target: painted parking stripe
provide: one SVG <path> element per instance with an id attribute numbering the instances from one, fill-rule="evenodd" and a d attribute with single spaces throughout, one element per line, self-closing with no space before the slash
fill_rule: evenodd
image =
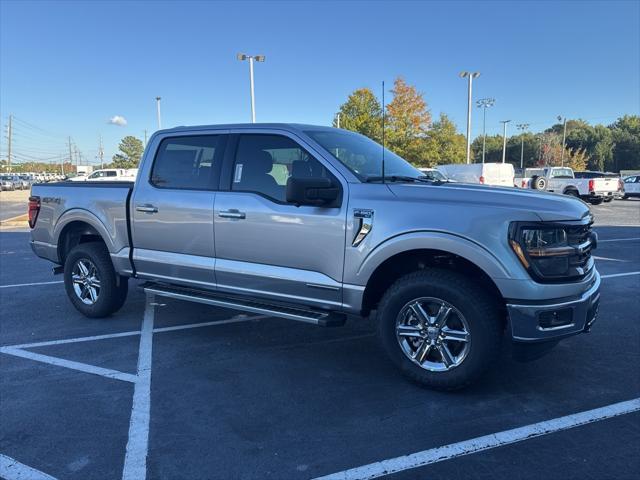
<path id="1" fill-rule="evenodd" d="M 625 241 L 636 241 L 640 240 L 640 237 L 635 237 L 631 238 L 627 238 L 611 239 L 598 240 L 598 243 L 614 242 Z"/>
<path id="2" fill-rule="evenodd" d="M 154 294 L 147 294 L 147 298 L 140 338 L 137 371 L 138 380 L 134 387 L 133 399 L 130 420 L 129 431 L 122 477 L 123 480 L 140 480 L 146 478 L 146 465 L 148 450 L 150 415 L 150 396 L 152 361 L 153 327 L 156 306 L 152 304 L 154 300 Z"/>
<path id="3" fill-rule="evenodd" d="M 55 478 L 38 470 L 23 464 L 12 458 L 2 454 L 0 454 L 0 477 L 7 480 L 56 480 Z"/>
<path id="4" fill-rule="evenodd" d="M 135 375 L 105 368 L 46 355 L 10 347 L 0 347 L 0 353 L 7 354 L 40 362 L 43 363 L 58 366 L 91 374 L 128 382 L 135 383 L 137 379 Z"/>
<path id="5" fill-rule="evenodd" d="M 116 338 L 139 335 L 141 331 L 130 331 L 126 332 L 121 332 L 117 333 L 74 338 L 57 340 L 28 343 L 10 346 L 11 348 L 20 349 L 24 349 L 58 345 L 64 344 L 85 342 Z"/>
<path id="6" fill-rule="evenodd" d="M 55 284 L 61 284 L 65 282 L 61 281 L 49 281 L 47 282 L 42 282 L 28 283 L 18 284 L 4 285 L 0 285 L 0 289 L 10 288 L 14 288 L 32 286 L 50 285 Z"/>
<path id="7" fill-rule="evenodd" d="M 317 478 L 314 480 L 367 480 L 408 470 L 495 448 L 520 442 L 545 435 L 570 429 L 622 415 L 640 411 L 640 397 L 631 400 L 618 403 L 529 425 L 439 447 L 404 456 L 382 461 Z"/>
<path id="8" fill-rule="evenodd" d="M 270 318 L 266 315 L 259 315 L 253 316 L 239 315 L 230 319 L 222 320 L 215 320 L 207 322 L 191 324 L 180 325 L 165 327 L 155 328 L 153 333 L 159 333 L 205 327 L 210 326 L 231 324 L 257 320 L 265 318 Z"/>
<path id="9" fill-rule="evenodd" d="M 613 274 L 601 275 L 601 278 L 605 279 L 608 278 L 622 277 L 629 276 L 640 275 L 640 271 L 636 271 L 634 272 L 630 272 Z"/>

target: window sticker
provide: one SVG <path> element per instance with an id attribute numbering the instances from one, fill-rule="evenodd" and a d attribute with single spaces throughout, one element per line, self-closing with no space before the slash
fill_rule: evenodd
<path id="1" fill-rule="evenodd" d="M 241 183 L 243 165 L 241 164 L 236 164 L 235 172 L 234 177 L 234 183 Z"/>

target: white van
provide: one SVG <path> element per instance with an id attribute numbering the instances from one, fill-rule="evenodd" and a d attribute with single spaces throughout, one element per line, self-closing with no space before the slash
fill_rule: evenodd
<path id="1" fill-rule="evenodd" d="M 88 176 L 81 175 L 68 179 L 71 181 L 135 181 L 137 175 L 138 169 L 99 169 L 89 174 Z"/>
<path id="2" fill-rule="evenodd" d="M 514 183 L 515 171 L 513 165 L 509 163 L 477 163 L 473 164 L 459 164 L 439 165 L 435 167 L 447 177 L 457 182 L 468 183 L 476 183 L 495 186 L 503 186 L 514 187 Z"/>

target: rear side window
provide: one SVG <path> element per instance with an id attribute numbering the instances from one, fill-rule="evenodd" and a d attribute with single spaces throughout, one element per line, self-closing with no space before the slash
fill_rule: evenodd
<path id="1" fill-rule="evenodd" d="M 214 189 L 215 184 L 213 172 L 216 159 L 216 154 L 220 144 L 220 135 L 208 135 L 206 136 L 191 136 L 167 138 L 162 141 L 156 155 L 151 174 L 151 183 L 155 186 L 161 188 L 204 190 Z"/>
<path id="2" fill-rule="evenodd" d="M 106 174 L 107 177 L 115 177 L 117 176 L 117 172 L 113 171 L 107 171 Z"/>

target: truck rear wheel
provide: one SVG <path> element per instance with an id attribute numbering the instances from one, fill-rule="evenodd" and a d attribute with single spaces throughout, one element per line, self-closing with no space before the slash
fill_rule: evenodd
<path id="1" fill-rule="evenodd" d="M 403 373 L 416 382 L 435 389 L 452 390 L 465 387 L 480 377 L 495 360 L 500 350 L 502 327 L 497 306 L 488 294 L 462 275 L 455 272 L 434 269 L 415 272 L 402 277 L 393 284 L 384 295 L 378 307 L 378 333 L 382 344 L 391 360 Z"/>
<path id="2" fill-rule="evenodd" d="M 75 308 L 87 317 L 96 318 L 106 317 L 120 309 L 126 300 L 128 289 L 128 278 L 119 276 L 115 271 L 108 252 L 104 244 L 97 242 L 78 244 L 68 253 L 64 267 L 64 281 L 67 294 Z"/>
<path id="3" fill-rule="evenodd" d="M 589 203 L 590 203 L 593 205 L 599 205 L 603 203 L 604 199 L 602 198 L 592 198 L 594 199 L 589 199 Z"/>

